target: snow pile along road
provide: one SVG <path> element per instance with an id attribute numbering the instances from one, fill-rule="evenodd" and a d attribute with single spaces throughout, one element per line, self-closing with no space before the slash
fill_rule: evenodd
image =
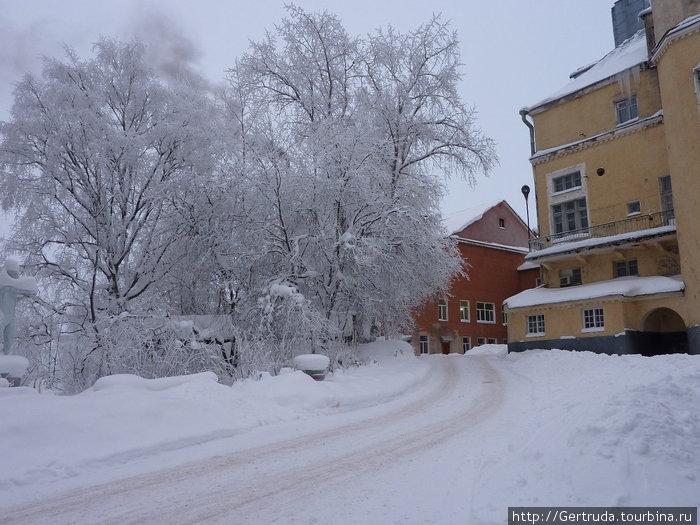
<path id="1" fill-rule="evenodd" d="M 168 523 L 266 523 L 480 523 L 504 523 L 508 506 L 700 505 L 700 422 L 700 359 L 696 356 L 610 356 L 554 350 L 507 354 L 504 346 L 479 347 L 465 355 L 413 357 L 405 342 L 381 342 L 362 348 L 371 365 L 329 375 L 322 383 L 289 369 L 275 378 L 267 375 L 229 387 L 218 384 L 212 374 L 154 380 L 125 376 L 104 377 L 90 390 L 73 397 L 58 397 L 23 389 L 0 389 L 0 445 L 3 449 L 0 510 L 8 523 L 51 523 L 89 518 L 91 523 L 135 523 L 167 518 Z"/>

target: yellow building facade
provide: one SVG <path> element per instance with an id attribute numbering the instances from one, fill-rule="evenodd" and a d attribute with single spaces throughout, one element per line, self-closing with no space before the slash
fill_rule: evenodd
<path id="1" fill-rule="evenodd" d="M 615 35 L 620 44 L 597 63 L 572 73 L 570 82 L 554 95 L 520 112 L 530 130 L 535 191 L 540 238 L 533 239 L 526 259 L 541 266 L 541 285 L 507 299 L 509 352 L 536 348 L 566 348 L 609 353 L 700 353 L 700 235 L 694 214 L 700 210 L 700 0 L 650 0 L 616 0 L 612 18 L 628 17 L 627 34 Z"/>

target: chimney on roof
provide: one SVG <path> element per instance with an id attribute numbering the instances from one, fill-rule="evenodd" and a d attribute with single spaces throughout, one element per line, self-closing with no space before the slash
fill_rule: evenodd
<path id="1" fill-rule="evenodd" d="M 650 0 L 617 0 L 611 10 L 615 45 L 616 47 L 632 36 L 639 30 L 645 27 L 643 20 L 640 19 L 638 14 L 650 6 Z"/>

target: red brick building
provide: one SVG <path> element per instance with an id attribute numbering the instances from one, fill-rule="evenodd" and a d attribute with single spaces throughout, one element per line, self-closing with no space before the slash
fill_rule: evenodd
<path id="1" fill-rule="evenodd" d="M 507 320 L 502 301 L 521 291 L 535 287 L 539 274 L 539 266 L 525 263 L 524 258 L 528 251 L 528 227 L 505 200 L 464 210 L 446 217 L 445 222 L 451 236 L 457 240 L 460 253 L 468 265 L 467 270 L 468 278 L 458 277 L 452 282 L 448 295 L 429 301 L 415 317 L 415 329 L 411 340 L 416 353 L 463 353 L 471 348 L 482 344 L 507 342 Z"/>

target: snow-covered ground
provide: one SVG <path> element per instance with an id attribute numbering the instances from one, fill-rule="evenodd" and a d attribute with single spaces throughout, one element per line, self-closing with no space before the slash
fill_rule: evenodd
<path id="1" fill-rule="evenodd" d="M 218 384 L 213 374 L 151 380 L 128 376 L 104 377 L 90 390 L 69 398 L 24 388 L 0 388 L 0 512 L 4 523 L 336 523 L 405 523 L 488 524 L 505 522 L 508 506 L 700 506 L 700 356 L 677 355 L 653 357 L 613 356 L 551 350 L 508 355 L 502 345 L 478 347 L 465 355 L 413 357 L 405 342 L 381 342 L 362 348 L 372 364 L 330 375 L 321 383 L 290 369 L 276 377 L 264 376 L 228 387 Z"/>

